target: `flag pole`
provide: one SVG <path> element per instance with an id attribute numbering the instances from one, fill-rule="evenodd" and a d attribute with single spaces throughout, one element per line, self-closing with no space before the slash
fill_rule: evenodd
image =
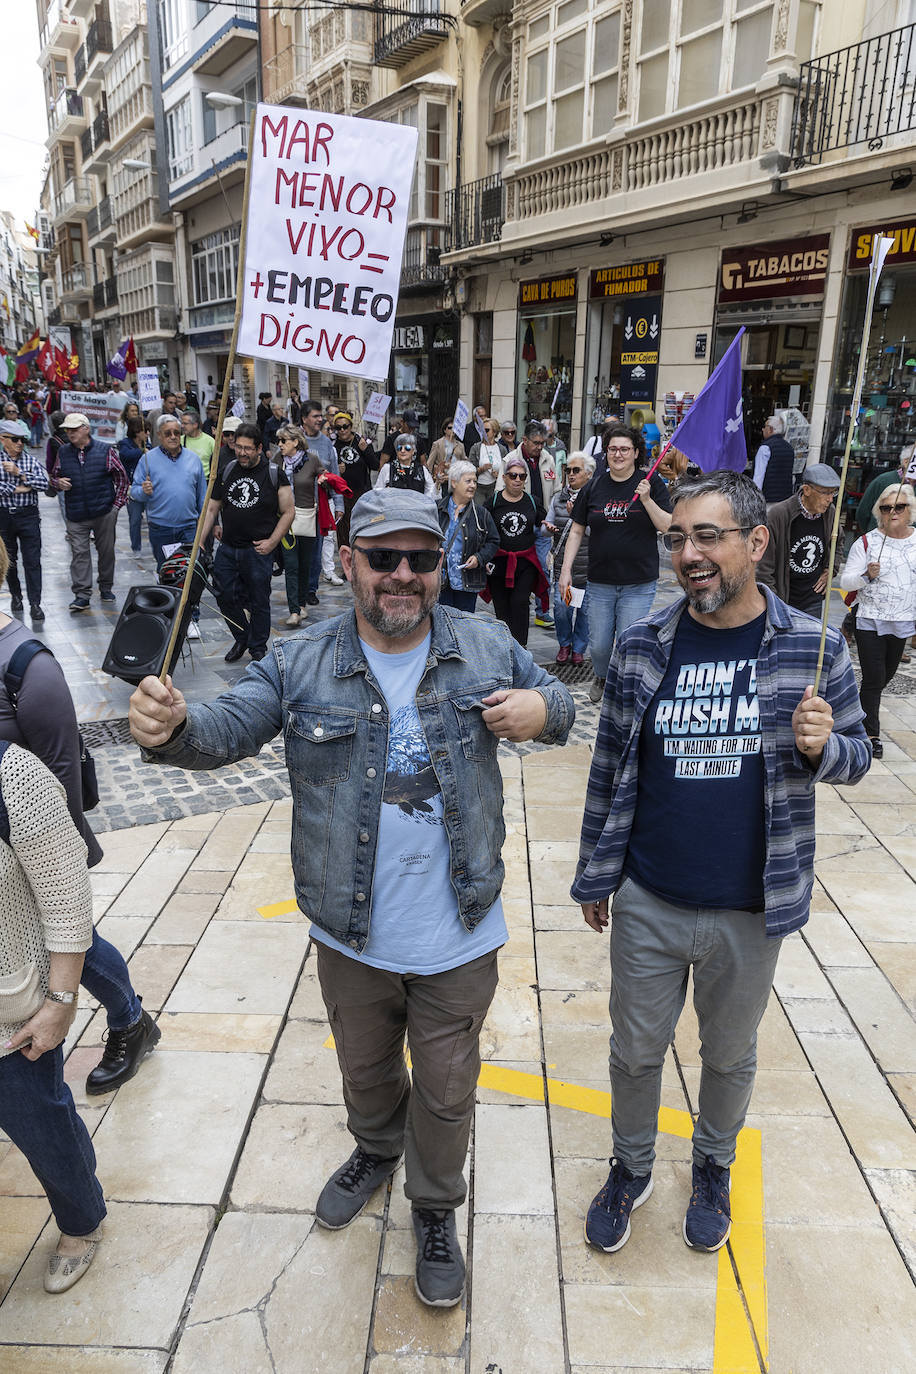
<path id="1" fill-rule="evenodd" d="M 164 683 L 169 671 L 196 566 L 206 514 L 217 474 L 223 427 L 227 411 L 230 380 L 235 361 L 242 306 L 252 156 L 253 152 L 256 111 L 253 110 L 250 121 L 238 263 L 236 303 L 231 341 L 223 378 L 222 391 L 209 476 L 203 507 L 199 515 L 178 608 L 175 614 L 159 680 Z"/>
<path id="2" fill-rule="evenodd" d="M 830 606 L 831 587 L 840 527 L 843 516 L 843 503 L 853 437 L 858 428 L 858 419 L 864 382 L 868 343 L 878 282 L 888 250 L 892 245 L 893 239 L 876 235 L 874 241 L 856 379 L 853 393 L 838 492 L 836 498 L 832 531 L 827 566 L 827 585 L 825 593 L 820 639 L 812 695 L 817 697 L 822 673 Z"/>

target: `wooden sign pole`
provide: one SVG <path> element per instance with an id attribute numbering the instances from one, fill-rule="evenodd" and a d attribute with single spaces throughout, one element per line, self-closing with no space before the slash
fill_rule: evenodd
<path id="1" fill-rule="evenodd" d="M 831 586 L 839 533 L 843 516 L 843 503 L 853 437 L 858 427 L 858 418 L 863 388 L 869 337 L 877 288 L 885 254 L 881 253 L 881 245 L 893 242 L 876 235 L 873 244 L 873 252 L 857 372 L 850 412 L 850 416 L 840 476 L 840 484 L 836 499 L 827 568 L 827 585 L 825 593 L 819 649 L 813 685 L 813 696 L 817 697 L 822 672 L 830 605 Z"/>
<path id="2" fill-rule="evenodd" d="M 218 460 L 222 442 L 222 432 L 227 410 L 230 380 L 235 362 L 238 335 L 241 316 L 249 202 L 250 179 L 256 117 L 254 111 L 251 116 L 239 248 L 236 303 L 230 348 L 224 373 L 214 446 L 204 504 L 199 516 L 178 608 L 173 620 L 170 636 L 159 680 L 164 683 L 169 670 L 190 590 L 191 580 L 195 573 L 204 522 L 218 470 Z"/>

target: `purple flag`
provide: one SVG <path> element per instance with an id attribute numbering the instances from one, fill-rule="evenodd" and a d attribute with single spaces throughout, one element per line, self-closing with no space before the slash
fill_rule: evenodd
<path id="1" fill-rule="evenodd" d="M 128 341 L 123 341 L 106 366 L 106 372 L 112 377 L 120 381 L 125 380 L 127 373 L 125 362 L 125 356 L 128 345 Z"/>
<path id="2" fill-rule="evenodd" d="M 684 454 L 704 472 L 726 469 L 743 473 L 748 461 L 743 424 L 742 379 L 740 356 L 740 340 L 745 331 L 742 326 L 714 371 L 703 386 L 696 400 L 672 437 L 672 446 Z"/>

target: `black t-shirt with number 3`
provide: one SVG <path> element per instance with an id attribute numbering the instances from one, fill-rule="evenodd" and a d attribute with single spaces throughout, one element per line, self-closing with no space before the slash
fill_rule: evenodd
<path id="1" fill-rule="evenodd" d="M 236 460 L 225 465 L 216 480 L 213 491 L 213 498 L 222 502 L 220 521 L 223 533 L 222 540 L 229 547 L 242 548 L 262 539 L 269 538 L 277 524 L 279 507 L 278 492 L 271 479 L 268 461 L 263 458 L 255 468 L 245 468 Z M 289 480 L 281 466 L 278 471 L 278 487 L 289 486 Z"/>
<path id="2" fill-rule="evenodd" d="M 573 521 L 589 528 L 588 581 L 605 585 L 636 585 L 656 580 L 659 572 L 657 532 L 641 501 L 631 501 L 636 488 L 646 477 L 646 472 L 636 469 L 630 477 L 620 481 L 613 480 L 605 470 L 578 493 L 572 515 Z M 650 479 L 651 497 L 662 510 L 668 512 L 671 508 L 666 485 L 656 472 Z"/>

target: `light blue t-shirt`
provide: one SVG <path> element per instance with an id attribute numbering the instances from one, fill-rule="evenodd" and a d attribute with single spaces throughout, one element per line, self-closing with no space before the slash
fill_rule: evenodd
<path id="1" fill-rule="evenodd" d="M 457 898 L 451 882 L 449 845 L 443 817 L 443 802 L 415 702 L 416 690 L 428 660 L 430 636 L 414 649 L 402 654 L 382 654 L 360 640 L 364 654 L 386 700 L 390 719 L 386 773 L 379 827 L 368 941 L 361 955 L 312 924 L 310 936 L 348 956 L 389 971 L 432 975 L 467 963 L 505 944 L 508 936 L 500 897 L 471 933 L 459 919 Z"/>

